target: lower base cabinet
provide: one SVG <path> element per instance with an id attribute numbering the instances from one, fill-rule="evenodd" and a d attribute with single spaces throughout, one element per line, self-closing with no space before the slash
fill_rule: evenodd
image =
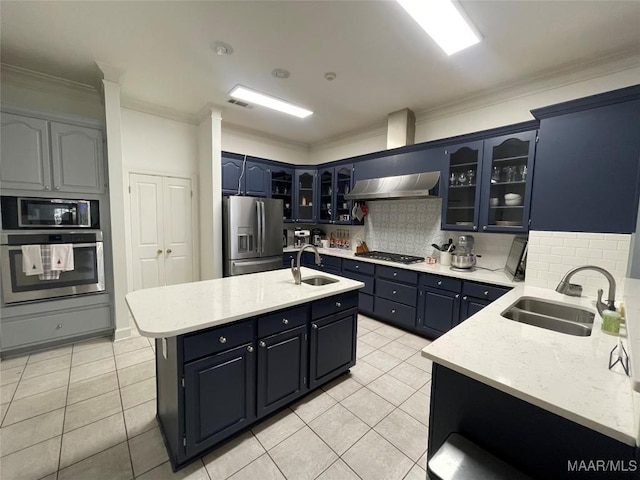
<path id="1" fill-rule="evenodd" d="M 425 333 L 434 336 L 439 336 L 445 333 L 458 324 L 459 313 L 460 309 L 459 293 L 444 291 L 428 288 L 421 288 L 419 291 L 419 297 L 417 323 L 417 328 L 421 330 Z"/>
<path id="2" fill-rule="evenodd" d="M 177 470 L 203 455 L 242 430 L 249 428 L 261 419 L 300 398 L 310 391 L 344 373 L 355 364 L 356 358 L 358 292 L 352 291 L 258 317 L 175 337 L 156 340 L 156 377 L 158 418 L 173 468 Z"/>

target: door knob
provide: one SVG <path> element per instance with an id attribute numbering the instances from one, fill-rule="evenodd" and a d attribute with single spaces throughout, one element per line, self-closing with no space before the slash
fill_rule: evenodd
<path id="1" fill-rule="evenodd" d="M 164 250 L 158 249 L 157 252 L 157 254 L 161 254 L 163 251 Z"/>
<path id="2" fill-rule="evenodd" d="M 171 249 L 167 249 L 167 253 L 169 254 L 173 252 L 172 251 Z"/>

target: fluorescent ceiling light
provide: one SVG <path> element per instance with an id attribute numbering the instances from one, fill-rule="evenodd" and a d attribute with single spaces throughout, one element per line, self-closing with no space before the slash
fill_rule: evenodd
<path id="1" fill-rule="evenodd" d="M 481 37 L 472 25 L 463 16 L 462 12 L 449 0 L 396 0 L 407 12 L 432 38 L 449 56 L 479 42 Z"/>
<path id="2" fill-rule="evenodd" d="M 239 85 L 237 85 L 231 90 L 230 95 L 235 98 L 282 112 L 301 118 L 305 118 L 314 113 L 312 111 L 299 107 L 274 97 L 267 95 L 258 92 Z"/>

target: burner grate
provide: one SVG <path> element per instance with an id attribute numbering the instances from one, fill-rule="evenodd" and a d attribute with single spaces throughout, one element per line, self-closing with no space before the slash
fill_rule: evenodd
<path id="1" fill-rule="evenodd" d="M 394 253 L 378 251 L 372 251 L 368 252 L 356 253 L 355 256 L 360 257 L 386 261 L 405 264 L 418 263 L 424 261 L 424 257 L 421 257 Z"/>

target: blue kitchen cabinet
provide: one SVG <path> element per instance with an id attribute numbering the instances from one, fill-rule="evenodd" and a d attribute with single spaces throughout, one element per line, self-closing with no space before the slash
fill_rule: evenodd
<path id="1" fill-rule="evenodd" d="M 317 219 L 318 223 L 330 224 L 335 222 L 335 217 L 336 205 L 334 197 L 335 197 L 335 167 L 319 167 L 317 173 L 317 178 L 318 184 L 317 188 L 319 201 L 318 215 Z"/>
<path id="2" fill-rule="evenodd" d="M 318 211 L 318 223 L 337 224 L 347 225 L 356 224 L 362 224 L 362 222 L 354 221 L 351 214 L 353 202 L 344 198 L 353 186 L 353 164 L 345 164 L 334 167 L 320 167 L 317 174 L 318 184 L 317 186 L 319 206 Z"/>
<path id="3" fill-rule="evenodd" d="M 401 327 L 414 330 L 416 323 L 417 290 L 418 278 L 419 273 L 399 268 L 384 266 L 377 266 L 375 270 L 375 296 L 373 308 L 373 315 Z"/>
<path id="4" fill-rule="evenodd" d="M 530 131 L 517 134 L 511 134 L 485 140 L 481 180 L 480 218 L 479 223 L 483 231 L 492 232 L 524 233 L 528 231 L 529 210 L 532 184 L 536 138 L 537 131 Z M 508 199 L 505 195 L 519 195 L 519 199 Z"/>
<path id="5" fill-rule="evenodd" d="M 314 206 L 318 204 L 315 200 L 316 194 L 316 170 L 306 169 L 295 169 L 295 184 L 294 215 L 296 222 L 303 223 L 316 223 L 316 212 Z"/>
<path id="6" fill-rule="evenodd" d="M 248 196 L 259 197 L 269 197 L 271 177 L 271 169 L 267 164 L 253 160 L 246 162 L 245 175 L 245 189 L 244 194 Z"/>
<path id="7" fill-rule="evenodd" d="M 243 173 L 244 161 L 243 157 L 238 155 L 233 155 L 223 154 L 221 159 L 222 175 L 222 191 L 223 195 L 243 195 L 245 190 L 245 177 Z"/>
<path id="8" fill-rule="evenodd" d="M 266 162 L 262 162 L 257 159 L 248 159 L 244 156 L 233 154 L 223 153 L 221 162 L 222 170 L 222 191 L 223 195 L 243 195 L 259 197 L 268 197 L 270 192 L 271 171 L 269 166 Z"/>
<path id="9" fill-rule="evenodd" d="M 353 177 L 355 181 L 366 179 L 377 178 L 435 171 L 441 171 L 443 167 L 441 152 L 441 148 L 436 148 L 420 146 L 413 146 L 409 147 L 403 147 L 403 149 L 409 148 L 413 151 L 407 151 L 396 153 L 390 153 L 386 151 L 368 155 L 363 158 L 354 159 L 354 172 Z"/>
<path id="10" fill-rule="evenodd" d="M 531 111 L 540 121 L 539 141 L 537 146 L 531 208 L 531 230 L 618 233 L 633 233 L 636 229 L 640 184 L 640 85 Z"/>
<path id="11" fill-rule="evenodd" d="M 419 294 L 417 328 L 429 336 L 433 338 L 439 337 L 455 326 L 459 317 L 460 301 L 459 302 L 460 294 L 455 292 L 427 287 L 420 287 Z"/>
<path id="12" fill-rule="evenodd" d="M 372 314 L 374 309 L 374 303 L 375 265 L 371 263 L 347 259 L 342 260 L 342 270 L 341 275 L 348 278 L 364 283 L 364 287 L 359 290 L 358 310 L 366 314 Z"/>
<path id="13" fill-rule="evenodd" d="M 451 146 L 444 149 L 444 155 L 446 162 L 440 182 L 440 193 L 442 197 L 442 230 L 477 231 L 480 221 L 480 200 L 482 176 L 483 140 Z"/>
<path id="14" fill-rule="evenodd" d="M 288 223 L 295 221 L 294 212 L 294 191 L 295 169 L 286 167 L 279 165 L 272 165 L 270 175 L 270 197 L 276 199 L 281 199 L 283 202 L 283 222 Z"/>

